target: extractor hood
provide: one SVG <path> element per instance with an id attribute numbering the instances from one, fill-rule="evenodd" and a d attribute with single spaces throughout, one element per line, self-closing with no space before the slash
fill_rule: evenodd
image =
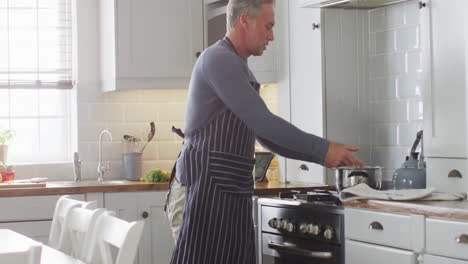
<path id="1" fill-rule="evenodd" d="M 321 8 L 339 8 L 360 9 L 370 9 L 385 6 L 402 2 L 409 1 L 407 0 L 300 0 L 300 7 Z"/>

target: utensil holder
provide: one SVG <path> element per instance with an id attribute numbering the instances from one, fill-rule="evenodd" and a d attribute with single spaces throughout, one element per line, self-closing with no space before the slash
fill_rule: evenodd
<path id="1" fill-rule="evenodd" d="M 128 180 L 133 181 L 139 181 L 142 176 L 142 153 L 140 152 L 132 152 L 128 153 L 122 153 L 122 169 L 123 177 Z"/>

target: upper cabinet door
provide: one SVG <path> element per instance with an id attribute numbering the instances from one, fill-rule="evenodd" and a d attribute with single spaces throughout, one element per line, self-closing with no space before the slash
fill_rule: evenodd
<path id="1" fill-rule="evenodd" d="M 166 88 L 187 88 L 197 55 L 203 48 L 203 6 L 201 0 L 101 0 L 101 62 L 103 81 L 115 79 L 114 89 L 112 89 L 112 83 L 104 90 Z"/>
<path id="2" fill-rule="evenodd" d="M 290 54 L 290 95 L 291 123 L 306 132 L 320 136 L 324 136 L 323 129 L 324 125 L 323 114 L 322 59 L 322 44 L 321 13 L 320 9 L 299 7 L 299 0 L 289 1 L 289 14 Z M 316 164 L 304 162 L 297 160 L 287 159 L 287 170 L 288 180 L 295 181 L 320 183 L 324 183 L 324 168 Z"/>
<path id="3" fill-rule="evenodd" d="M 466 148 L 465 139 L 466 135 L 465 120 L 465 89 L 466 83 L 465 46 L 464 27 L 468 26 L 465 22 L 464 16 L 466 15 L 465 0 L 424 0 L 425 7 L 421 8 L 422 28 L 421 32 L 423 53 L 424 93 L 424 139 L 425 155 L 430 158 L 466 158 Z"/>

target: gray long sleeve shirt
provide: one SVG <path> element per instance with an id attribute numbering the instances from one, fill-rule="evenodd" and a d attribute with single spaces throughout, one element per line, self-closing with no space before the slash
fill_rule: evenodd
<path id="1" fill-rule="evenodd" d="M 185 119 L 185 135 L 188 137 L 199 129 L 207 125 L 219 115 L 227 110 L 231 111 L 255 132 L 259 142 L 271 151 L 284 157 L 323 164 L 328 147 L 328 141 L 324 139 L 303 131 L 281 118 L 271 113 L 262 99 L 252 85 L 255 79 L 248 67 L 246 59 L 239 56 L 228 38 L 226 37 L 204 51 L 198 59 L 193 71 L 188 94 L 188 101 Z"/>

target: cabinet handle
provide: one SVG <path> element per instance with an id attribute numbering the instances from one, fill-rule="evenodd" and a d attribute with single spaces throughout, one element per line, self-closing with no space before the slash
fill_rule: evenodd
<path id="1" fill-rule="evenodd" d="M 369 226 L 368 228 L 374 230 L 384 230 L 384 229 L 381 223 L 377 222 L 372 222 Z"/>
<path id="2" fill-rule="evenodd" d="M 463 234 L 459 236 L 454 240 L 458 243 L 461 244 L 468 244 L 468 235 L 464 234 Z"/>
<path id="3" fill-rule="evenodd" d="M 450 171 L 449 170 L 448 177 L 451 178 L 463 178 L 463 177 L 460 171 L 455 169 L 454 169 Z"/>
<path id="4" fill-rule="evenodd" d="M 305 171 L 309 171 L 309 169 L 307 165 L 306 164 L 302 164 L 298 167 L 302 170 Z"/>
<path id="5" fill-rule="evenodd" d="M 195 57 L 196 55 L 196 59 L 197 57 L 198 59 L 201 54 L 201 52 L 196 52 Z"/>
<path id="6" fill-rule="evenodd" d="M 312 24 L 312 29 L 314 30 L 319 29 L 320 25 L 321 24 L 315 23 Z"/>
<path id="7" fill-rule="evenodd" d="M 419 4 L 419 9 L 421 9 L 427 6 L 427 4 L 425 2 L 419 1 L 418 6 Z"/>
<path id="8" fill-rule="evenodd" d="M 144 211 L 142 214 L 142 216 L 144 219 L 148 218 L 149 214 L 148 212 Z"/>

